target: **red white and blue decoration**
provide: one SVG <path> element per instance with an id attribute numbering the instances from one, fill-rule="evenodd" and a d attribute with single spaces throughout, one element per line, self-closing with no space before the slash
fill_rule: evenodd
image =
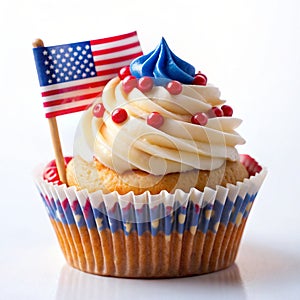
<path id="1" fill-rule="evenodd" d="M 92 104 L 96 98 L 100 96 L 104 87 L 109 80 L 118 75 L 119 70 L 123 67 L 129 65 L 132 60 L 143 54 L 136 31 L 125 34 L 101 39 L 63 45 L 44 47 L 38 47 L 33 49 L 34 56 L 43 100 L 43 104 L 46 111 L 46 117 L 49 118 L 84 110 Z"/>

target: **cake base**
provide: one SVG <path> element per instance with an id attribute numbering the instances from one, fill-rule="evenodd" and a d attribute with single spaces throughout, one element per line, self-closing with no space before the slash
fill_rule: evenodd
<path id="1" fill-rule="evenodd" d="M 236 184 L 236 182 L 240 182 L 249 177 L 248 171 L 240 161 L 233 162 L 227 161 L 219 168 L 211 171 L 205 170 L 194 170 L 178 173 L 172 173 L 162 176 L 157 176 L 138 170 L 133 170 L 120 174 L 108 168 L 96 160 L 91 162 L 84 161 L 80 156 L 76 156 L 70 162 L 67 167 L 67 180 L 69 186 L 75 186 L 78 190 L 87 189 L 90 193 L 101 190 L 105 193 L 110 193 L 115 191 L 122 195 L 131 192 L 137 195 L 147 192 L 151 194 L 158 194 L 163 190 L 172 193 L 178 188 L 187 193 L 193 187 L 201 191 L 206 187 L 215 188 L 219 185 L 224 187 L 228 184 Z"/>

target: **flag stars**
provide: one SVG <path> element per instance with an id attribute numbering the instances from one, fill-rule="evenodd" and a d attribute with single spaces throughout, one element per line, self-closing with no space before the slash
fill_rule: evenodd
<path id="1" fill-rule="evenodd" d="M 63 83 L 71 80 L 82 79 L 97 76 L 96 72 L 90 45 L 87 43 L 82 43 L 78 44 L 75 44 L 63 46 L 56 46 L 43 49 L 41 53 L 43 56 L 43 62 L 45 66 L 44 71 L 48 84 Z"/>
<path id="2" fill-rule="evenodd" d="M 55 46 L 38 47 L 33 50 L 37 69 L 40 86 L 41 86 L 44 99 L 44 105 L 46 109 L 46 118 L 50 118 L 58 116 L 62 114 L 67 114 L 86 109 L 93 102 L 95 98 L 93 94 L 86 86 L 94 86 L 94 89 L 101 93 L 107 79 L 114 76 L 113 74 L 116 67 L 121 67 L 128 64 L 127 53 L 135 57 L 141 54 L 139 47 L 134 47 L 132 53 L 126 45 L 127 35 L 126 39 L 122 39 L 113 43 L 116 47 L 124 45 L 125 55 L 123 58 L 121 53 L 110 52 L 111 46 L 111 41 L 115 41 L 115 38 L 109 38 L 103 45 L 101 39 L 99 47 L 105 51 L 97 51 L 98 47 L 98 41 L 87 41 L 69 44 L 63 44 Z M 58 217 L 55 213 L 54 218 L 59 217 L 57 220 L 66 222 L 64 214 L 59 213 Z M 97 228 L 102 231 L 102 218 L 97 219 Z M 131 230 L 131 224 L 126 224 L 126 231 L 128 234 Z M 82 218 L 79 220 L 75 214 L 76 224 L 82 224 Z M 79 92 L 80 96 L 72 97 L 75 91 Z M 104 74 L 110 74 L 102 76 L 102 69 Z M 130 38 L 129 43 L 134 39 Z M 56 99 L 60 101 L 51 101 Z"/>

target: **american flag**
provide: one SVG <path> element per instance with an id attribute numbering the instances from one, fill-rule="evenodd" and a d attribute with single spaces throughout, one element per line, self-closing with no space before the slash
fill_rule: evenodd
<path id="1" fill-rule="evenodd" d="M 143 54 L 141 48 L 136 31 L 127 34 L 83 42 L 47 47 L 38 47 L 33 49 L 34 56 L 39 79 L 44 107 L 46 111 L 45 116 L 49 118 L 84 110 L 92 104 L 96 98 L 100 96 L 105 84 L 111 79 L 116 76 L 121 68 L 130 64 L 133 59 Z"/>

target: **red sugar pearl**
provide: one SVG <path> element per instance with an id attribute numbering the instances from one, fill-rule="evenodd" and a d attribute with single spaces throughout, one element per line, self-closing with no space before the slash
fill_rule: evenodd
<path id="1" fill-rule="evenodd" d="M 218 107 L 212 107 L 212 110 L 216 117 L 222 117 L 223 115 L 223 111 Z"/>
<path id="2" fill-rule="evenodd" d="M 195 75 L 195 76 L 201 74 L 207 81 L 207 76 L 200 71 L 198 71 Z"/>
<path id="3" fill-rule="evenodd" d="M 111 115 L 112 119 L 115 123 L 119 123 L 118 124 L 123 122 L 127 119 L 128 115 L 125 109 L 121 108 L 116 108 L 116 109 L 112 111 Z"/>
<path id="4" fill-rule="evenodd" d="M 210 111 L 208 113 L 209 117 L 221 117 L 223 116 L 223 112 L 220 108 L 216 107 L 212 107 Z"/>
<path id="5" fill-rule="evenodd" d="M 229 116 L 229 117 L 233 115 L 233 108 L 232 110 L 231 106 L 227 105 L 223 105 L 221 108 L 223 112 L 224 116 Z"/>
<path id="6" fill-rule="evenodd" d="M 119 71 L 118 75 L 121 80 L 126 79 L 124 78 L 128 76 L 131 75 L 130 68 L 130 67 L 131 66 L 126 66 L 122 68 L 119 70 Z"/>
<path id="7" fill-rule="evenodd" d="M 147 118 L 147 124 L 155 128 L 157 128 L 161 127 L 164 122 L 164 118 L 160 113 L 156 112 L 153 112 L 149 114 Z"/>
<path id="8" fill-rule="evenodd" d="M 196 113 L 196 114 L 192 116 L 191 121 L 194 124 L 205 126 L 207 124 L 208 120 L 208 118 L 206 114 L 201 112 L 200 112 Z"/>
<path id="9" fill-rule="evenodd" d="M 203 74 L 198 74 L 200 73 L 196 74 L 192 82 L 192 84 L 197 85 L 201 85 L 205 86 L 207 83 L 207 77 Z"/>
<path id="10" fill-rule="evenodd" d="M 102 118 L 104 114 L 105 110 L 105 108 L 103 104 L 101 103 L 97 103 L 93 108 L 93 115 L 97 118 Z"/>
<path id="11" fill-rule="evenodd" d="M 146 77 L 141 77 L 138 81 L 138 89 L 143 92 L 148 92 L 152 89 L 153 85 L 153 81 L 151 77 L 145 76 Z"/>
<path id="12" fill-rule="evenodd" d="M 169 92 L 169 93 L 173 95 L 177 95 L 181 93 L 182 91 L 182 84 L 180 82 L 173 80 L 174 81 L 170 81 L 167 85 L 166 88 Z"/>
<path id="13" fill-rule="evenodd" d="M 123 79 L 122 83 L 123 89 L 127 94 L 132 91 L 132 90 L 138 86 L 138 82 L 136 77 L 129 75 L 130 76 L 127 76 Z"/>

